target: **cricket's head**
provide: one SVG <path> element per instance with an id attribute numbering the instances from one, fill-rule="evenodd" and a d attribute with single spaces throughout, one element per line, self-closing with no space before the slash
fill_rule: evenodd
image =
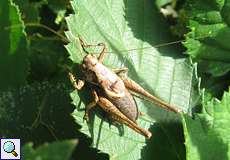
<path id="1" fill-rule="evenodd" d="M 83 58 L 82 67 L 86 82 L 87 81 L 92 82 L 96 82 L 97 80 L 97 78 L 95 74 L 95 67 L 98 62 L 97 56 L 94 54 L 88 54 Z"/>
<path id="2" fill-rule="evenodd" d="M 83 59 L 83 63 L 82 64 L 83 68 L 89 70 L 93 70 L 94 67 L 98 62 L 97 56 L 94 54 L 87 54 Z"/>

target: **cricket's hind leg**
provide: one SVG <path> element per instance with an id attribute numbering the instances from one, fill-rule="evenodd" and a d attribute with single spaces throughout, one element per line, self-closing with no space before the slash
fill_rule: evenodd
<path id="1" fill-rule="evenodd" d="M 112 115 L 108 113 L 107 116 L 107 117 L 108 120 L 111 128 L 111 125 L 115 126 L 118 130 L 120 136 L 123 136 L 124 134 L 124 125 L 116 120 L 117 119 L 114 119 Z"/>
<path id="2" fill-rule="evenodd" d="M 99 99 L 98 103 L 101 108 L 111 115 L 112 118 L 116 121 L 122 124 L 124 124 L 126 125 L 138 133 L 148 138 L 150 138 L 152 135 L 152 133 L 147 130 L 144 129 L 140 127 L 135 123 L 124 115 L 120 110 L 107 99 L 103 97 L 100 97 L 99 95 Z"/>
<path id="3" fill-rule="evenodd" d="M 118 76 L 122 79 L 127 89 L 128 89 L 134 92 L 144 96 L 151 100 L 151 102 L 152 102 L 158 105 L 159 107 L 167 109 L 176 113 L 178 113 L 182 112 L 182 109 L 179 108 L 175 106 L 169 104 L 152 95 L 144 89 L 138 84 L 132 80 L 126 77 L 127 76 L 120 76 L 122 75 Z"/>

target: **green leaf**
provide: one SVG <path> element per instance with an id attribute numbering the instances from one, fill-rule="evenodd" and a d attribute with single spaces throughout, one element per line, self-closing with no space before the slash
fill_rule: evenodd
<path id="1" fill-rule="evenodd" d="M 39 8 L 41 8 L 42 3 L 45 3 L 43 2 L 31 2 L 28 0 L 22 0 L 24 1 L 18 0 L 13 0 L 19 7 L 22 14 L 22 19 L 23 19 L 25 23 L 39 23 L 40 19 L 39 12 Z"/>
<path id="2" fill-rule="evenodd" d="M 33 147 L 32 143 L 28 143 L 23 146 L 23 159 L 28 160 L 36 159 L 43 160 L 69 160 L 74 149 L 78 142 L 78 140 L 66 140 L 64 141 L 55 142 L 51 143 L 47 143 L 40 146 L 35 149 L 33 149 Z"/>
<path id="3" fill-rule="evenodd" d="M 87 44 L 96 44 L 102 42 L 106 44 L 110 53 L 106 57 L 104 64 L 111 68 L 115 68 L 125 66 L 129 68 L 128 76 L 140 84 L 154 95 L 169 103 L 174 104 L 182 108 L 185 112 L 190 113 L 192 108 L 196 103 L 197 95 L 194 89 L 196 85 L 195 68 L 188 59 L 180 58 L 180 52 L 178 48 L 174 47 L 166 47 L 159 49 L 152 47 L 156 44 L 173 41 L 166 24 L 157 10 L 153 2 L 149 1 L 142 2 L 137 0 L 132 1 L 98 1 L 94 0 L 88 1 L 79 0 L 71 2 L 75 13 L 66 18 L 69 30 L 66 34 L 70 42 L 66 47 L 70 55 L 70 59 L 76 63 L 81 63 L 83 57 L 86 53 L 83 52 L 78 40 L 80 35 Z M 96 111 L 94 116 L 93 112 L 91 124 L 83 123 L 83 118 L 84 111 L 81 110 L 91 101 L 88 91 L 86 87 L 83 91 L 78 92 L 74 91 L 71 95 L 74 104 L 78 107 L 73 114 L 77 122 L 82 125 L 81 131 L 91 137 L 93 141 L 93 146 L 109 154 L 111 159 L 141 159 L 141 151 L 145 152 L 146 139 L 124 125 L 124 129 L 109 124 L 99 110 Z M 146 129 L 153 126 L 156 120 L 160 123 L 165 124 L 166 139 L 161 138 L 162 143 L 168 144 L 166 148 L 173 152 L 167 156 L 168 159 L 175 157 L 183 159 L 183 152 L 179 153 L 174 149 L 181 145 L 183 149 L 183 141 L 179 144 L 169 140 L 174 138 L 175 133 L 170 132 L 169 126 L 174 123 L 180 123 L 178 116 L 157 107 L 149 102 L 138 99 L 136 99 L 139 110 L 146 113 L 146 115 L 138 119 L 138 125 Z M 99 48 L 91 48 L 89 51 L 99 52 Z M 128 51 L 126 50 L 138 48 L 137 50 Z M 153 140 L 156 138 L 153 131 Z M 153 142 L 152 145 L 160 145 Z M 162 33 L 159 29 L 163 30 Z M 178 130 L 178 133 L 182 130 Z"/>
<path id="4" fill-rule="evenodd" d="M 228 41 L 230 40 L 229 18 L 229 0 L 215 0 L 211 1 L 207 0 L 198 0 L 196 1 L 188 0 L 184 9 L 186 16 L 186 18 L 190 32 L 186 35 L 186 39 L 185 46 L 188 48 L 187 53 L 194 59 L 199 63 L 200 67 L 198 66 L 202 72 L 209 73 L 215 76 L 220 76 L 226 74 L 230 69 L 230 63 L 229 45 Z"/>
<path id="5" fill-rule="evenodd" d="M 28 73 L 29 65 L 28 61 L 27 44 L 26 37 L 25 39 L 24 27 L 18 8 L 11 0 L 3 0 L 5 1 L 0 1 L 0 38 L 1 36 L 0 43 L 1 44 L 0 51 L 0 86 L 1 90 L 5 90 L 11 87 L 18 87 L 26 83 L 26 78 Z M 16 27 L 12 27 L 10 26 L 15 26 L 13 25 L 17 25 Z"/>
<path id="6" fill-rule="evenodd" d="M 230 92 L 225 92 L 223 96 L 221 101 L 214 99 L 208 101 L 209 97 L 203 97 L 203 109 L 202 113 L 195 115 L 195 119 L 192 119 L 184 114 L 183 119 L 183 123 L 185 139 L 186 150 L 186 154 L 187 160 L 208 159 L 219 159 L 226 160 L 230 158 L 230 138 L 229 134 L 230 130 L 230 111 L 229 113 L 230 107 Z"/>

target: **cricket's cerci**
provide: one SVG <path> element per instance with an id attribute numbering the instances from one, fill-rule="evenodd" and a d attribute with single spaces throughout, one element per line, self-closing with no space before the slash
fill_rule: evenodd
<path id="1" fill-rule="evenodd" d="M 100 43 L 96 45 L 89 45 L 85 44 L 83 40 L 79 38 L 82 47 L 85 52 L 87 47 L 100 46 L 104 48 L 102 50 L 98 58 L 95 54 L 88 53 L 83 59 L 81 66 L 82 72 L 84 73 L 84 77 L 82 79 L 78 79 L 69 71 L 69 76 L 72 83 L 75 89 L 80 90 L 84 86 L 86 82 L 93 84 L 91 88 L 92 95 L 94 96 L 94 101 L 90 103 L 86 106 L 85 112 L 84 119 L 88 121 L 88 114 L 89 110 L 96 106 L 97 103 L 104 111 L 108 112 L 111 118 L 117 122 L 121 123 L 126 125 L 138 133 L 148 138 L 152 136 L 151 132 L 142 128 L 138 126 L 136 121 L 140 113 L 136 104 L 134 100 L 133 93 L 134 92 L 143 96 L 158 106 L 167 109 L 176 113 L 183 112 L 180 108 L 171 105 L 167 103 L 152 95 L 138 84 L 121 73 L 127 72 L 127 68 L 110 69 L 103 64 L 104 57 L 107 52 L 106 47 L 104 43 Z"/>

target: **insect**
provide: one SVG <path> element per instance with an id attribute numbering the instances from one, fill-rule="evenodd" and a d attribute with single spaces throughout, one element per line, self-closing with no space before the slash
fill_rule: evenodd
<path id="1" fill-rule="evenodd" d="M 109 113 L 112 119 L 116 121 L 126 125 L 140 134 L 148 138 L 152 137 L 152 133 L 138 126 L 136 122 L 139 114 L 138 108 L 135 102 L 133 97 L 132 92 L 139 94 L 146 97 L 154 103 L 161 107 L 172 111 L 179 114 L 182 110 L 174 106 L 168 104 L 164 102 L 156 97 L 152 95 L 138 84 L 132 80 L 122 74 L 128 70 L 127 68 L 110 69 L 103 64 L 104 57 L 107 49 L 104 43 L 100 43 L 96 45 L 87 45 L 80 37 L 80 42 L 83 50 L 87 52 L 84 48 L 95 46 L 99 46 L 103 47 L 103 48 L 98 58 L 95 54 L 88 53 L 83 59 L 81 66 L 82 71 L 84 76 L 83 79 L 77 79 L 73 74 L 69 72 L 69 76 L 72 83 L 76 90 L 80 90 L 84 86 L 86 82 L 93 84 L 93 87 L 91 87 L 91 91 L 94 97 L 94 101 L 88 104 L 85 111 L 84 119 L 88 120 L 88 114 L 89 110 L 96 106 L 97 103 L 103 110 Z"/>

